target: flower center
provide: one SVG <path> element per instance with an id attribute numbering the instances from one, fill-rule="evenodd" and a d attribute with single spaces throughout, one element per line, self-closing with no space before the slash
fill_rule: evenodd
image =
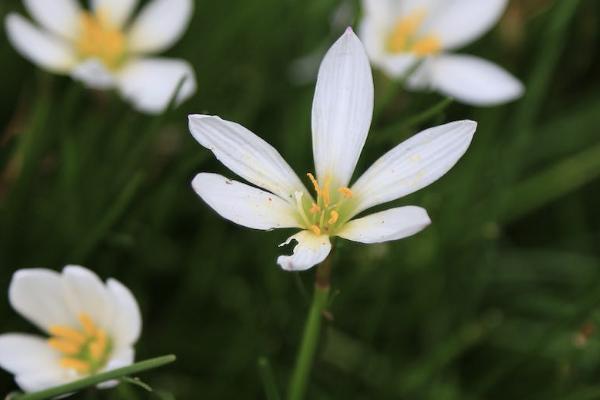
<path id="1" fill-rule="evenodd" d="M 94 374 L 106 365 L 110 354 L 112 345 L 110 340 L 105 331 L 96 326 L 90 317 L 86 314 L 81 314 L 79 317 L 81 328 L 77 329 L 66 326 L 56 325 L 49 327 L 49 333 L 53 336 L 48 339 L 48 345 L 62 353 L 63 357 L 60 360 L 60 366 L 66 369 L 71 369 L 82 375 Z"/>
<path id="2" fill-rule="evenodd" d="M 353 195 L 351 189 L 344 187 L 340 187 L 335 191 L 331 193 L 330 186 L 330 179 L 326 179 L 321 186 L 312 173 L 307 174 L 313 186 L 317 197 L 317 201 L 308 203 L 298 197 L 298 207 L 306 229 L 308 229 L 316 235 L 326 234 L 330 236 L 334 235 L 336 229 L 346 222 L 344 215 L 348 214 L 346 207 Z"/>
<path id="3" fill-rule="evenodd" d="M 436 53 L 441 50 L 441 43 L 438 37 L 432 34 L 426 35 L 421 34 L 420 31 L 427 13 L 423 10 L 416 10 L 409 15 L 399 19 L 392 30 L 388 38 L 387 49 L 393 53 L 412 53 L 418 56 L 424 56 Z"/>
<path id="4" fill-rule="evenodd" d="M 125 36 L 121 30 L 110 23 L 105 12 L 99 9 L 96 13 L 82 12 L 80 18 L 81 32 L 76 44 L 79 55 L 83 58 L 96 58 L 102 61 L 108 69 L 113 69 L 119 66 L 123 61 L 126 50 L 126 40 Z"/>

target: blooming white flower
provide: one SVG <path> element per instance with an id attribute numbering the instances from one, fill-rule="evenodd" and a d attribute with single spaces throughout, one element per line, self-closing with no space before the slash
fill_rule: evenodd
<path id="1" fill-rule="evenodd" d="M 523 86 L 520 81 L 498 66 L 486 60 L 473 56 L 452 54 L 451 52 L 476 40 L 493 27 L 501 17 L 509 0 L 363 0 L 364 17 L 361 22 L 359 33 L 364 43 L 371 62 L 393 78 L 404 77 L 417 63 L 422 62 L 408 80 L 408 87 L 417 90 L 435 90 L 468 104 L 483 106 L 494 105 L 511 101 L 521 96 L 523 92 Z"/>
<path id="2" fill-rule="evenodd" d="M 188 123 L 194 137 L 232 171 L 263 190 L 212 173 L 199 173 L 191 183 L 199 196 L 222 216 L 238 224 L 255 229 L 298 228 L 303 229 L 285 242 L 297 241 L 293 256 L 279 256 L 277 263 L 286 270 L 305 270 L 323 261 L 331 250 L 330 237 L 336 236 L 364 243 L 374 243 L 400 239 L 414 234 L 425 228 L 431 221 L 423 208 L 411 206 L 396 208 L 355 219 L 356 215 L 374 206 L 394 200 L 425 187 L 446 173 L 467 150 L 476 128 L 476 123 L 469 121 L 454 122 L 424 131 L 401 144 L 376 161 L 350 188 L 349 184 L 370 127 L 373 109 L 373 82 L 368 58 L 358 37 L 349 28 L 330 49 L 320 67 L 312 111 L 313 150 L 317 177 L 308 174 L 316 195 L 316 200 L 277 151 L 263 140 L 242 126 L 213 116 L 191 115 Z"/>
<path id="3" fill-rule="evenodd" d="M 165 109 L 174 95 L 178 84 L 185 79 L 176 101 L 181 102 L 190 97 L 197 89 L 193 69 L 186 61 L 174 59 L 149 57 L 155 53 L 161 52 L 172 46 L 184 32 L 192 15 L 193 0 L 151 0 L 133 21 L 129 22 L 139 0 L 90 0 L 90 11 L 82 9 L 77 0 L 23 0 L 28 11 L 41 27 L 37 27 L 19 14 L 11 13 L 6 17 L 6 28 L 10 42 L 26 58 L 41 67 L 55 73 L 70 75 L 91 88 L 104 89 L 115 88 L 141 112 L 158 113 Z"/>
<path id="4" fill-rule="evenodd" d="M 141 332 L 141 317 L 137 302 L 129 290 L 117 280 L 109 279 L 104 283 L 90 270 L 77 266 L 66 266 L 61 273 L 46 269 L 21 269 L 14 274 L 9 289 L 9 300 L 15 310 L 47 334 L 49 338 L 26 334 L 11 333 L 0 335 L 0 367 L 14 374 L 16 382 L 26 392 L 41 390 L 69 382 L 93 374 L 126 366 L 134 362 L 134 346 Z M 115 382 L 102 385 L 107 388 Z"/>

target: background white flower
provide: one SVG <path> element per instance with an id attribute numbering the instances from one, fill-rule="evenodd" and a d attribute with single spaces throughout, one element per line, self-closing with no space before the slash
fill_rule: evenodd
<path id="1" fill-rule="evenodd" d="M 158 113 L 165 109 L 174 95 L 179 82 L 186 79 L 175 100 L 179 103 L 190 97 L 196 90 L 195 76 L 191 65 L 184 60 L 150 57 L 156 53 L 163 52 L 173 45 L 184 32 L 192 15 L 193 0 L 153 0 L 143 7 L 137 17 L 131 21 L 131 16 L 138 4 L 138 0 L 90 0 L 90 11 L 82 9 L 76 0 L 24 0 L 24 5 L 40 27 L 34 25 L 18 14 L 12 13 L 6 17 L 6 27 L 9 40 L 22 55 L 37 65 L 54 73 L 70 75 L 91 88 L 104 89 L 115 88 L 141 112 Z"/>
<path id="2" fill-rule="evenodd" d="M 77 266 L 68 266 L 60 273 L 46 269 L 25 269 L 17 271 L 12 278 L 9 290 L 10 303 L 15 310 L 47 334 L 49 338 L 34 335 L 13 333 L 0 335 L 0 367 L 14 374 L 17 384 L 25 391 L 36 391 L 62 384 L 93 374 L 126 366 L 134 362 L 134 344 L 140 335 L 142 322 L 138 304 L 129 290 L 117 280 L 109 279 L 104 283 L 90 270 Z"/>
<path id="3" fill-rule="evenodd" d="M 407 82 L 408 87 L 417 90 L 435 90 L 468 104 L 483 106 L 494 105 L 511 101 L 521 96 L 524 90 L 522 83 L 500 67 L 486 60 L 473 56 L 450 54 L 454 50 L 464 46 L 476 40 L 492 28 L 499 20 L 508 4 L 508 0 L 363 0 L 364 16 L 360 25 L 360 34 L 372 63 L 394 78 L 404 77 L 417 63 L 422 62 Z"/>
<path id="4" fill-rule="evenodd" d="M 476 128 L 476 123 L 469 121 L 456 122 L 426 130 L 394 148 L 373 164 L 352 187 L 348 187 L 369 131 L 373 110 L 373 82 L 369 62 L 362 44 L 349 28 L 330 49 L 321 64 L 312 109 L 313 150 L 316 175 L 308 174 L 316 195 L 315 200 L 291 168 L 274 148 L 256 135 L 240 125 L 212 116 L 190 115 L 190 130 L 198 142 L 212 151 L 223 164 L 240 176 L 263 190 L 215 174 L 199 173 L 191 183 L 198 195 L 222 216 L 238 224 L 256 229 L 298 228 L 303 229 L 286 242 L 297 241 L 293 256 L 280 256 L 276 262 L 285 270 L 305 270 L 323 261 L 331 250 L 330 237 L 334 236 L 365 243 L 374 243 L 400 239 L 417 233 L 431 222 L 424 208 L 411 206 L 395 208 L 354 219 L 362 211 L 399 198 L 429 185 L 447 172 L 467 150 Z"/>

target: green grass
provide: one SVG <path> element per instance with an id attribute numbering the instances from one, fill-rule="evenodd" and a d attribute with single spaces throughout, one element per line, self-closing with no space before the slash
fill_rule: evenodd
<path id="1" fill-rule="evenodd" d="M 327 0 L 198 0 L 191 28 L 169 55 L 189 59 L 197 71 L 198 93 L 182 106 L 158 118 L 137 114 L 115 94 L 91 92 L 66 79 L 41 72 L 17 55 L 0 32 L 0 172 L 0 291 L 6 290 L 12 273 L 20 267 L 60 268 L 69 262 L 85 265 L 104 277 L 115 276 L 135 292 L 144 314 L 144 331 L 137 348 L 139 360 L 170 353 L 178 355 L 176 364 L 145 374 L 143 379 L 158 391 L 151 394 L 127 384 L 108 392 L 86 392 L 72 398 L 172 399 L 276 399 L 287 388 L 310 299 L 314 271 L 293 275 L 276 267 L 277 246 L 290 232 L 254 232 L 222 220 L 195 196 L 189 183 L 196 172 L 213 171 L 234 177 L 191 137 L 186 127 L 188 113 L 211 113 L 242 123 L 278 148 L 299 174 L 312 170 L 309 117 L 314 83 L 294 84 L 290 72 L 294 60 L 330 45 L 341 32 L 330 27 L 330 15 L 339 2 Z M 600 59 L 598 52 L 600 5 L 591 0 L 512 1 L 511 10 L 497 29 L 463 51 L 496 60 L 526 82 L 528 94 L 520 101 L 500 108 L 478 109 L 447 102 L 438 94 L 398 92 L 379 115 L 359 164 L 359 170 L 417 130 L 442 122 L 467 118 L 479 121 L 479 129 L 467 156 L 441 181 L 396 203 L 426 206 L 434 222 L 424 233 L 402 241 L 370 247 L 339 241 L 333 271 L 333 322 L 326 322 L 307 399 L 478 399 L 579 400 L 600 398 L 600 339 L 595 331 L 581 348 L 573 340 L 585 324 L 600 325 L 600 111 Z M 35 331 L 10 308 L 5 296 L 0 296 L 2 331 Z M 376 102 L 383 102 L 390 83 L 376 73 Z M 0 394 L 17 389 L 8 373 L 1 372 Z M 0 2 L 0 15 L 22 8 L 19 1 Z"/>

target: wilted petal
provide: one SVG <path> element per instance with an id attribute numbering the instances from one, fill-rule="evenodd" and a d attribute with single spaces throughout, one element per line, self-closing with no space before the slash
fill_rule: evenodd
<path id="1" fill-rule="evenodd" d="M 192 183 L 193 188 L 200 197 L 221 216 L 240 225 L 255 229 L 266 230 L 281 228 L 300 227 L 295 215 L 295 209 L 288 203 L 275 195 L 242 183 L 228 179 L 220 175 L 207 173 L 200 173 L 194 179 Z"/>
<path id="2" fill-rule="evenodd" d="M 394 148 L 379 159 L 361 176 L 352 188 L 357 203 L 354 214 L 379 204 L 389 202 L 414 192 L 434 182 L 451 169 L 467 150 L 476 129 L 477 124 L 472 121 L 459 121 L 428 129 L 412 137 Z"/>
<path id="3" fill-rule="evenodd" d="M 431 32 L 439 37 L 442 43 L 443 49 L 455 49 L 466 45 L 477 39 L 491 29 L 498 21 L 504 12 L 509 0 L 447 0 L 439 4 L 439 9 L 428 28 Z"/>
<path id="4" fill-rule="evenodd" d="M 100 13 L 103 17 L 107 18 L 113 26 L 120 28 L 127 22 L 138 4 L 139 0 L 91 0 L 91 7 L 96 13 Z M 48 0 L 39 0 L 43 2 Z"/>
<path id="5" fill-rule="evenodd" d="M 332 179 L 332 185 L 346 186 L 350 180 L 369 131 L 373 109 L 373 82 L 369 62 L 362 44 L 350 28 L 329 50 L 321 65 L 315 92 L 312 111 L 313 148 L 316 170 L 319 180 L 323 182 L 328 178 Z"/>
<path id="6" fill-rule="evenodd" d="M 42 27 L 55 34 L 71 40 L 75 40 L 79 34 L 80 26 L 80 22 L 81 8 L 78 3 L 74 0 L 23 0 L 24 4 L 31 15 Z"/>
<path id="7" fill-rule="evenodd" d="M 291 271 L 304 271 L 324 261 L 331 251 L 331 245 L 328 235 L 323 235 L 317 236 L 311 232 L 303 230 L 292 236 L 280 246 L 286 245 L 294 241 L 298 242 L 295 247 L 291 256 L 279 256 L 277 262 L 284 270 Z"/>
<path id="8" fill-rule="evenodd" d="M 217 116 L 191 115 L 189 119 L 189 129 L 196 140 L 202 145 L 213 152 L 218 159 L 233 172 L 255 185 L 272 192 L 287 201 L 295 202 L 294 193 L 299 191 L 305 193 L 307 192 L 304 186 L 292 169 L 276 150 L 268 143 L 244 127 L 236 123 L 223 120 Z"/>
<path id="9" fill-rule="evenodd" d="M 142 112 L 157 114 L 165 110 L 174 96 L 180 82 L 184 81 L 178 93 L 175 103 L 179 104 L 194 94 L 196 90 L 195 74 L 190 64 L 181 60 L 156 58 L 149 58 L 135 60 L 127 64 L 118 75 L 119 88 L 123 96 L 133 103 L 134 107 Z"/>
<path id="10" fill-rule="evenodd" d="M 6 27 L 8 38 L 11 43 L 22 56 L 37 65 L 52 72 L 61 73 L 67 73 L 75 64 L 76 60 L 76 56 L 70 45 L 58 37 L 50 33 L 40 30 L 20 15 L 12 13 L 6 18 Z"/>
<path id="11" fill-rule="evenodd" d="M 169 48 L 181 37 L 188 25 L 193 13 L 193 0 L 152 0 L 144 7 L 134 21 L 128 34 L 130 50 L 134 52 L 143 53 L 152 53 L 161 52 Z"/>
<path id="12" fill-rule="evenodd" d="M 413 206 L 407 206 L 391 209 L 373 214 L 348 222 L 338 234 L 341 237 L 350 240 L 365 243 L 377 243 L 396 240 L 411 236 L 419 232 L 429 225 L 431 221 L 425 209 Z"/>
<path id="13" fill-rule="evenodd" d="M 492 106 L 512 101 L 522 96 L 524 88 L 521 82 L 505 70 L 495 64 L 481 58 L 464 55 L 444 55 L 435 58 L 430 64 L 430 73 L 431 87 L 466 104 L 481 106 Z"/>

